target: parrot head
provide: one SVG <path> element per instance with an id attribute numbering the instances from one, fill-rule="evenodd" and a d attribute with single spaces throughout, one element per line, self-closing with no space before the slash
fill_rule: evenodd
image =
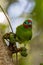
<path id="1" fill-rule="evenodd" d="M 25 20 L 24 23 L 16 28 L 16 34 L 18 38 L 18 40 L 21 42 L 19 43 L 23 43 L 23 42 L 31 40 L 32 36 L 32 21 L 30 20 Z"/>
<path id="2" fill-rule="evenodd" d="M 32 21 L 30 20 L 25 20 L 23 24 L 24 28 L 28 28 L 26 29 L 31 28 L 32 28 Z"/>

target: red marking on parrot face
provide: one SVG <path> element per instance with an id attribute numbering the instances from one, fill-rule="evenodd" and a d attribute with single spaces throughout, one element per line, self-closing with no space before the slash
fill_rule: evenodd
<path id="1" fill-rule="evenodd" d="M 28 22 L 33 22 L 30 20 L 28 20 Z"/>
<path id="2" fill-rule="evenodd" d="M 24 22 L 23 25 L 24 27 L 28 29 L 28 28 L 32 28 L 32 21 L 30 20 L 28 20 Z"/>
<path id="3" fill-rule="evenodd" d="M 33 22 L 30 20 L 28 20 L 28 22 Z"/>
<path id="4" fill-rule="evenodd" d="M 24 24 L 22 25 L 26 28 L 30 27 L 28 25 Z"/>

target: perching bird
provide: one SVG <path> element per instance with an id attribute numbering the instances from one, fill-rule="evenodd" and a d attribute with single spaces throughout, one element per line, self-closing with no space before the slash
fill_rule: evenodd
<path id="1" fill-rule="evenodd" d="M 32 36 L 32 21 L 30 20 L 25 20 L 24 23 L 16 28 L 16 34 L 17 38 L 20 43 L 31 40 Z"/>

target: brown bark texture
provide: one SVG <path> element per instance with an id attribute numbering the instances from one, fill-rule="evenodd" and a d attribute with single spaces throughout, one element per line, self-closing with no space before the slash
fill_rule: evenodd
<path id="1" fill-rule="evenodd" d="M 10 52 L 3 42 L 2 38 L 2 34 L 0 32 L 0 65 L 15 65 L 12 60 L 12 57 L 7 53 L 11 53 Z"/>

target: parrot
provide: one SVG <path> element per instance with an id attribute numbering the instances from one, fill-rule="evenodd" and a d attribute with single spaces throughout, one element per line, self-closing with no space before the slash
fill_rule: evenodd
<path id="1" fill-rule="evenodd" d="M 27 49 L 25 47 L 27 43 L 24 42 L 27 41 L 31 40 L 32 36 L 32 20 L 25 20 L 24 23 L 16 28 L 16 37 L 17 35 L 16 40 L 18 40 L 18 41 L 21 45 L 23 42 L 24 46 L 24 47 L 21 48 L 21 53 L 20 51 L 21 56 L 26 57 L 27 57 L 28 53 L 27 54 Z"/>
<path id="2" fill-rule="evenodd" d="M 24 23 L 16 28 L 16 33 L 17 39 L 20 44 L 26 41 L 27 41 L 31 40 L 32 36 L 32 20 L 25 20 Z"/>

